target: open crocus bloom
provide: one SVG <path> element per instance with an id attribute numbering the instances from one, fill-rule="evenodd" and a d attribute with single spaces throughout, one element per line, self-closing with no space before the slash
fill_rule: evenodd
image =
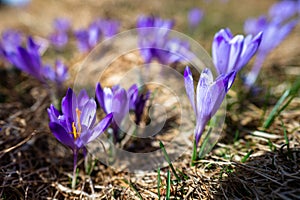
<path id="1" fill-rule="evenodd" d="M 94 140 L 104 132 L 111 122 L 112 118 L 112 114 L 109 114 L 97 124 L 95 123 L 96 119 L 96 103 L 94 99 L 89 97 L 86 91 L 82 90 L 77 97 L 74 92 L 69 88 L 66 95 L 62 101 L 62 114 L 52 105 L 47 109 L 50 120 L 49 125 L 50 129 L 55 137 L 62 143 L 67 146 L 71 148 L 75 154 L 81 149 L 85 149 L 85 145 Z"/>
<path id="2" fill-rule="evenodd" d="M 208 122 L 214 115 L 217 111 L 221 105 L 228 91 L 231 87 L 235 79 L 236 73 L 237 72 L 233 71 L 225 75 L 225 74 L 218 76 L 214 82 L 211 71 L 207 68 L 202 71 L 197 87 L 196 92 L 196 98 L 195 96 L 193 79 L 192 74 L 188 66 L 186 68 L 184 73 L 184 77 L 186 92 L 194 111 L 196 116 L 196 120 L 195 137 L 196 144 L 197 146 L 202 135 L 206 125 Z"/>

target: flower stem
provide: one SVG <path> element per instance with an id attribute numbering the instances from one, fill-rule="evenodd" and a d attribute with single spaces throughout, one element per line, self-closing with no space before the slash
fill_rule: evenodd
<path id="1" fill-rule="evenodd" d="M 249 88 L 251 88 L 255 82 L 259 74 L 261 68 L 264 62 L 266 55 L 265 53 L 261 53 L 257 55 L 255 62 L 251 70 L 247 75 L 245 82 L 246 86 Z"/>
<path id="2" fill-rule="evenodd" d="M 195 162 L 197 161 L 197 147 L 195 139 L 193 145 L 193 150 L 191 160 L 191 166 L 195 166 Z"/>
<path id="3" fill-rule="evenodd" d="M 74 157 L 73 164 L 73 170 L 72 185 L 72 189 L 75 189 L 77 176 L 76 173 L 77 169 L 76 171 L 77 167 L 77 158 L 78 154 L 76 150 L 74 150 L 73 153 Z"/>

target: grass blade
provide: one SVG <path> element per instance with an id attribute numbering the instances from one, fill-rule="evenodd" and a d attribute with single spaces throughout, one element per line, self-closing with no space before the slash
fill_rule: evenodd
<path id="1" fill-rule="evenodd" d="M 160 171 L 160 167 L 158 167 L 158 172 L 157 170 L 158 176 L 157 183 L 158 195 L 158 199 L 160 200 L 161 199 L 160 195 L 161 181 Z"/>
<path id="2" fill-rule="evenodd" d="M 143 199 L 141 195 L 135 187 L 131 182 L 132 181 L 129 181 L 125 179 L 123 179 L 124 182 L 129 185 L 131 189 L 133 189 L 135 193 L 136 193 L 140 200 L 144 200 Z"/>
<path id="3" fill-rule="evenodd" d="M 292 86 L 291 88 L 285 91 L 277 102 L 275 106 L 269 115 L 266 121 L 264 122 L 263 127 L 265 129 L 269 128 L 272 124 L 275 119 L 290 103 L 297 94 L 300 88 L 300 78 L 296 80 L 296 81 Z"/>
<path id="4" fill-rule="evenodd" d="M 206 148 L 208 144 L 209 138 L 211 137 L 209 137 L 212 131 L 212 127 L 211 129 L 210 127 L 206 135 L 205 136 L 205 137 L 200 147 L 199 153 L 198 154 L 198 158 L 200 158 L 204 157 L 205 153 L 205 149 L 206 150 L 208 149 Z"/>
<path id="5" fill-rule="evenodd" d="M 167 172 L 167 184 L 166 199 L 169 200 L 170 199 L 170 195 L 171 191 L 170 193 L 171 189 L 171 177 L 169 169 Z"/>
<path id="6" fill-rule="evenodd" d="M 180 177 L 177 175 L 176 171 L 173 166 L 168 155 L 164 146 L 162 142 L 160 141 L 159 140 L 160 148 L 161 148 L 165 158 L 169 165 L 169 166 L 174 174 L 177 180 L 180 181 L 181 181 Z"/>
<path id="7" fill-rule="evenodd" d="M 191 166 L 195 166 L 195 163 L 197 159 L 197 147 L 196 142 L 194 139 L 193 148 L 193 149 L 191 161 Z"/>
<path id="8" fill-rule="evenodd" d="M 241 162 L 244 163 L 245 163 L 250 156 L 254 151 L 255 150 L 251 150 L 242 158 Z"/>

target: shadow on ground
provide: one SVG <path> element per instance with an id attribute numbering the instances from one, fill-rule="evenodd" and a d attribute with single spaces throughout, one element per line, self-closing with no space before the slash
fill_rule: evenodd
<path id="1" fill-rule="evenodd" d="M 261 156 L 252 158 L 247 163 L 235 163 L 235 169 L 233 173 L 229 171 L 225 172 L 228 177 L 224 178 L 220 183 L 220 187 L 217 193 L 214 197 L 216 199 L 299 199 L 300 195 L 300 149 L 298 148 L 288 149 L 284 146 L 276 152 L 268 152 Z"/>

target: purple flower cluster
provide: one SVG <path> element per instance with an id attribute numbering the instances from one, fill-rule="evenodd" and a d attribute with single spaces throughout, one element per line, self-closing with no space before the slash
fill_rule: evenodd
<path id="1" fill-rule="evenodd" d="M 189 48 L 189 43 L 181 40 L 177 38 L 171 38 L 169 35 L 170 29 L 172 29 L 174 25 L 174 21 L 170 20 L 165 20 L 151 16 L 140 16 L 137 22 L 137 26 L 139 35 L 139 43 L 140 53 L 143 58 L 145 63 L 149 63 L 155 59 L 160 63 L 165 64 L 171 64 L 185 59 L 186 52 Z"/>
<path id="2" fill-rule="evenodd" d="M 114 20 L 110 20 L 108 19 L 106 20 L 102 19 L 98 19 L 91 23 L 87 29 L 81 29 L 74 32 L 77 42 L 78 49 L 82 52 L 86 53 L 96 46 L 101 39 L 106 39 L 111 37 L 116 34 L 117 34 L 120 25 L 118 21 Z"/>
<path id="3" fill-rule="evenodd" d="M 261 16 L 256 19 L 252 18 L 245 21 L 244 28 L 245 32 L 251 34 L 256 34 L 261 31 L 263 31 L 263 36 L 261 44 L 258 51 L 258 54 L 252 69 L 246 77 L 245 82 L 247 86 L 251 87 L 256 80 L 263 63 L 267 55 L 283 41 L 296 25 L 300 20 L 292 18 L 299 14 L 300 3 L 295 1 L 289 1 L 285 0 L 275 4 L 270 8 L 269 12 L 269 16 Z"/>
<path id="4" fill-rule="evenodd" d="M 229 72 L 231 73 L 219 75 L 214 82 L 213 77 L 211 71 L 207 68 L 203 70 L 200 76 L 196 91 L 196 94 L 194 91 L 194 84 L 192 74 L 188 66 L 186 68 L 184 73 L 184 77 L 186 92 L 194 111 L 196 116 L 196 120 L 195 137 L 196 144 L 197 146 L 208 122 L 214 115 L 217 111 L 221 105 L 228 91 L 231 87 L 235 79 L 236 73 L 235 71 Z"/>
<path id="5" fill-rule="evenodd" d="M 140 123 L 144 108 L 149 97 L 151 93 L 147 92 L 146 94 L 139 93 L 138 88 L 136 84 L 132 85 L 127 91 L 119 86 L 115 86 L 111 88 L 104 87 L 103 89 L 99 82 L 96 87 L 96 97 L 98 101 L 100 106 L 105 113 L 113 113 L 113 120 L 111 126 L 113 130 L 114 142 L 116 143 L 121 141 L 123 137 L 120 137 L 120 126 L 123 120 L 130 111 L 135 112 L 135 120 L 136 124 Z"/>
<path id="6" fill-rule="evenodd" d="M 41 47 L 40 45 L 36 44 L 32 38 L 28 36 L 26 47 L 22 47 L 20 38 L 18 34 L 11 32 L 11 36 L 3 35 L 6 37 L 11 39 L 9 40 L 2 40 L 2 50 L 3 54 L 8 61 L 13 65 L 22 71 L 34 77 L 40 81 L 44 83 L 51 81 L 57 84 L 62 84 L 68 77 L 67 67 L 59 61 L 57 61 L 54 68 L 43 64 L 40 51 Z"/>

